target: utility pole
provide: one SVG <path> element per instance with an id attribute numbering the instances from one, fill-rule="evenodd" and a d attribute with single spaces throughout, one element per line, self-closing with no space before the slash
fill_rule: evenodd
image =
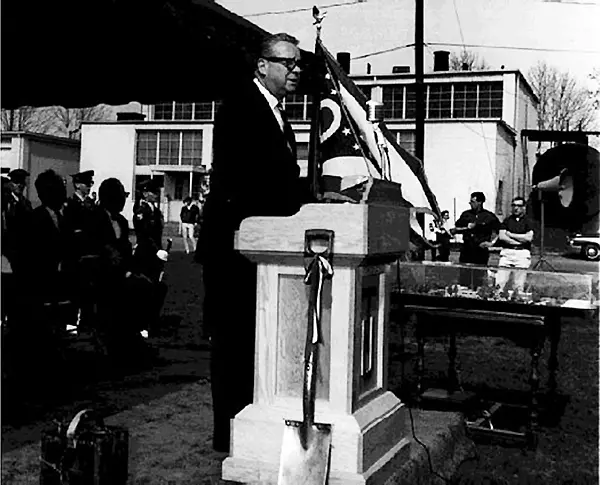
<path id="1" fill-rule="evenodd" d="M 416 0 L 415 25 L 415 93 L 416 97 L 415 114 L 415 154 L 424 164 L 424 132 L 425 110 L 425 100 L 423 54 L 424 36 L 424 0 Z"/>

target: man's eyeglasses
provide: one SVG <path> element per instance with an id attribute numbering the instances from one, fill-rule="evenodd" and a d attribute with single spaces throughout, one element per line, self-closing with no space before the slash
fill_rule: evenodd
<path id="1" fill-rule="evenodd" d="M 293 71 L 297 67 L 303 69 L 305 65 L 301 59 L 282 57 L 262 57 L 266 60 L 284 65 L 288 71 Z"/>

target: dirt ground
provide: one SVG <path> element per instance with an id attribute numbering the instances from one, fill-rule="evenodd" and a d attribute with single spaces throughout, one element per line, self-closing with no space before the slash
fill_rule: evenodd
<path id="1" fill-rule="evenodd" d="M 37 483 L 39 432 L 54 419 L 69 419 L 80 409 L 91 407 L 108 418 L 108 424 L 125 425 L 136 428 L 130 455 L 135 484 L 217 484 L 223 455 L 213 453 L 210 444 L 209 347 L 201 332 L 201 304 L 202 298 L 201 267 L 193 262 L 193 257 L 182 252 L 181 239 L 176 239 L 168 270 L 169 290 L 163 311 L 166 316 L 164 334 L 151 340 L 159 352 L 160 360 L 150 367 L 109 372 L 83 351 L 79 360 L 72 362 L 66 380 L 68 384 L 44 390 L 25 398 L 17 392 L 2 393 L 2 484 Z M 541 429 L 538 450 L 531 452 L 492 445 L 480 446 L 478 460 L 463 465 L 456 484 L 597 484 L 598 455 L 598 321 L 570 320 L 564 328 L 559 353 L 559 391 L 569 397 L 561 422 Z M 464 381 L 473 385 L 526 388 L 529 358 L 527 352 L 501 339 L 473 338 L 460 340 L 459 353 Z M 397 352 L 397 330 L 391 329 L 390 382 L 393 390 L 403 377 L 410 383 L 414 364 L 414 342 L 407 342 L 409 360 L 403 368 Z M 432 381 L 443 379 L 447 366 L 445 341 L 432 341 L 427 347 L 426 376 Z M 144 448 L 136 445 L 141 440 L 145 442 Z M 177 446 L 183 439 L 187 447 Z"/>

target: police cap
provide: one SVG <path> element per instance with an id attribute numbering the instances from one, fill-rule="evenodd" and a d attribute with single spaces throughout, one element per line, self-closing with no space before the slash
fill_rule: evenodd
<path id="1" fill-rule="evenodd" d="M 89 170 L 81 172 L 75 174 L 71 174 L 72 179 L 74 184 L 75 183 L 82 183 L 88 185 L 93 185 L 94 170 Z"/>
<path id="2" fill-rule="evenodd" d="M 8 174 L 8 178 L 13 182 L 16 184 L 24 184 L 26 183 L 26 179 L 30 174 L 26 170 L 19 168 L 20 169 L 15 169 L 9 172 Z"/>

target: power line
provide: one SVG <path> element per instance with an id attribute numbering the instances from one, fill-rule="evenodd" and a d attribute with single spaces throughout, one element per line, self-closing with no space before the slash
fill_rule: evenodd
<path id="1" fill-rule="evenodd" d="M 410 47 L 414 47 L 415 43 L 409 43 L 411 44 L 407 44 L 390 48 L 365 54 L 353 57 L 352 59 L 355 60 L 382 54 Z"/>
<path id="2" fill-rule="evenodd" d="M 511 46 L 501 46 L 477 44 L 467 44 L 436 42 L 426 42 L 425 45 L 430 46 L 445 46 L 466 48 L 467 47 L 472 47 L 496 49 L 533 51 L 552 52 L 578 53 L 591 54 L 600 54 L 600 50 L 561 49 L 527 47 Z M 354 60 L 375 56 L 414 46 L 414 43 L 397 46 L 378 51 L 375 51 L 351 58 Z"/>
<path id="3" fill-rule="evenodd" d="M 268 11 L 250 14 L 243 15 L 244 18 L 261 16 L 272 15 L 276 15 L 294 13 L 306 11 L 312 11 L 313 7 L 304 7 L 302 8 L 290 9 L 286 10 L 276 11 Z M 356 0 L 349 2 L 337 3 L 326 5 L 319 6 L 320 10 L 321 9 L 346 6 L 353 5 L 359 3 L 363 3 L 365 0 Z"/>
<path id="4" fill-rule="evenodd" d="M 572 49 L 550 48 L 527 47 L 517 46 L 500 46 L 494 45 L 472 44 L 444 43 L 446 42 L 428 42 L 429 45 L 463 47 L 472 47 L 496 49 L 517 50 L 549 52 L 583 53 L 588 54 L 600 54 L 600 50 Z"/>
<path id="5" fill-rule="evenodd" d="M 457 1 L 453 0 L 453 5 L 459 29 L 459 31 L 464 51 L 466 52 L 465 42 L 461 24 L 459 16 L 457 9 L 456 2 Z"/>

